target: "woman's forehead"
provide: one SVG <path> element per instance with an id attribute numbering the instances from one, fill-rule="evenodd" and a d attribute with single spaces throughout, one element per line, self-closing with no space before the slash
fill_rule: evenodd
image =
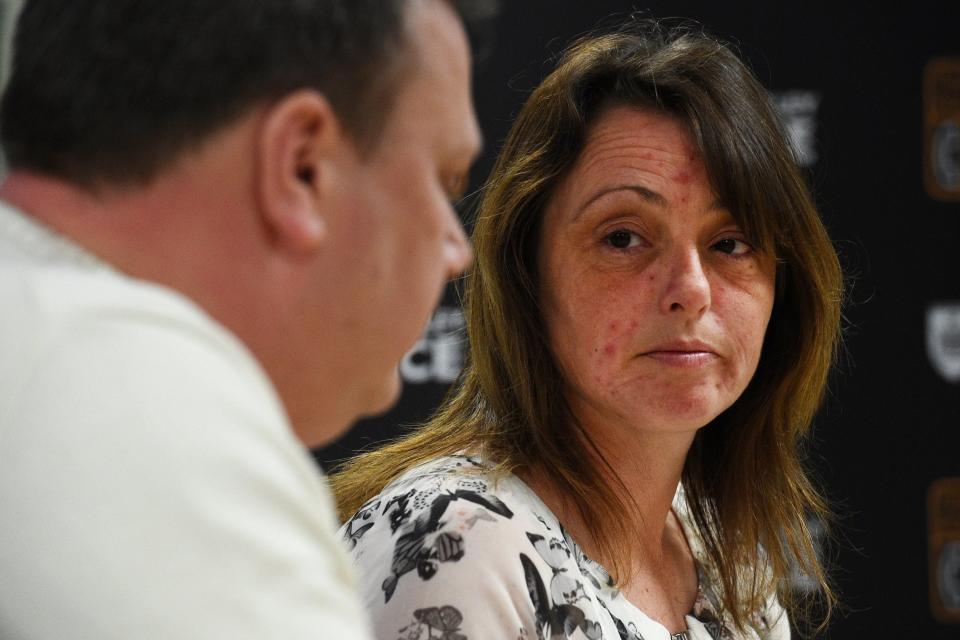
<path id="1" fill-rule="evenodd" d="M 702 169 L 701 157 L 684 123 L 677 117 L 658 111 L 618 105 L 602 112 L 588 129 L 581 149 L 573 165 L 572 173 L 583 175 L 598 174 L 602 175 L 613 167 L 622 166 L 626 169 L 634 165 L 669 168 L 684 171 L 686 175 L 679 177 L 689 180 L 691 171 Z"/>
<path id="2" fill-rule="evenodd" d="M 631 107 L 613 107 L 602 113 L 587 134 L 582 149 L 570 169 L 556 186 L 550 201 L 562 201 L 568 206 L 583 209 L 594 200 L 616 190 L 633 190 L 652 202 L 664 205 L 678 197 L 694 197 L 714 203 L 715 199 L 700 156 L 696 150 L 684 124 L 674 116 L 651 110 Z"/>

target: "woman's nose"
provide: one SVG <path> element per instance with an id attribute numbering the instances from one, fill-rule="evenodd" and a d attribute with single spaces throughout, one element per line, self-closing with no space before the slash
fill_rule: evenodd
<path id="1" fill-rule="evenodd" d="M 709 309 L 711 302 L 711 287 L 698 249 L 693 247 L 674 250 L 663 257 L 668 263 L 664 271 L 667 276 L 661 300 L 661 309 L 664 313 L 675 314 L 680 313 L 696 317 L 702 315 Z"/>

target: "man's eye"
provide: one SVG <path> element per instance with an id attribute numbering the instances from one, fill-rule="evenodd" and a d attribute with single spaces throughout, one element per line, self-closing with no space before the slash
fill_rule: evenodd
<path id="1" fill-rule="evenodd" d="M 611 246 L 617 249 L 626 249 L 637 245 L 639 240 L 638 236 L 630 231 L 622 230 L 618 230 L 609 234 L 606 238 L 607 243 Z"/>
<path id="2" fill-rule="evenodd" d="M 721 239 L 713 245 L 713 248 L 728 255 L 737 256 L 746 254 L 752 251 L 752 247 L 744 241 L 733 237 Z"/>

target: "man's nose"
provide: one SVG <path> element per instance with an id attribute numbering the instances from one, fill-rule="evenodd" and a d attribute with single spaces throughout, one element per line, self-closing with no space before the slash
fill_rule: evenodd
<path id="1" fill-rule="evenodd" d="M 473 253 L 470 242 L 458 217 L 454 214 L 444 239 L 444 260 L 447 267 L 447 279 L 453 279 L 461 275 L 473 259 Z"/>

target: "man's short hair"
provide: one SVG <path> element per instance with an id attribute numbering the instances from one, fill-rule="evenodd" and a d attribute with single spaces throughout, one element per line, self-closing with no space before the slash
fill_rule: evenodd
<path id="1" fill-rule="evenodd" d="M 38 171 L 84 185 L 106 182 L 126 184 L 145 183 L 182 152 L 195 146 L 257 105 L 267 103 L 300 88 L 313 88 L 326 96 L 349 134 L 363 148 L 370 148 L 387 117 L 404 68 L 406 11 L 416 0 L 69 0 L 27 0 L 17 26 L 12 75 L 0 109 L 0 135 L 10 167 Z M 492 0 L 449 0 L 468 26 L 493 14 Z"/>

